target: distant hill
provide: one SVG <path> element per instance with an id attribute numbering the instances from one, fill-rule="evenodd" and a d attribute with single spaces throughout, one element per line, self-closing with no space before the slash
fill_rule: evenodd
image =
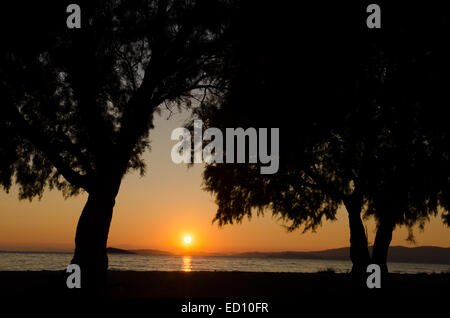
<path id="1" fill-rule="evenodd" d="M 165 251 L 150 249 L 142 249 L 130 250 L 108 247 L 107 249 L 107 253 L 114 254 L 123 254 L 152 255 L 175 255 L 175 254 Z"/>
<path id="2" fill-rule="evenodd" d="M 196 252 L 191 252 L 190 256 L 217 256 L 240 257 L 273 258 L 296 259 L 313 259 L 336 260 L 349 260 L 349 246 L 343 248 L 331 249 L 319 251 L 303 252 L 290 251 L 280 252 L 259 252 L 233 253 L 218 253 Z M 413 247 L 393 246 L 389 248 L 388 262 L 395 262 L 424 263 L 437 264 L 450 264 L 450 248 L 435 247 L 431 246 Z M 114 248 L 107 248 L 108 253 L 125 254 L 152 255 L 179 255 L 167 251 L 148 249 L 127 250 Z"/>
<path id="3" fill-rule="evenodd" d="M 121 249 L 109 247 L 107 249 L 107 253 L 110 254 L 136 254 L 131 251 L 122 249 Z"/>
<path id="4" fill-rule="evenodd" d="M 410 248 L 399 246 L 394 246 L 389 249 L 388 261 L 393 262 L 407 262 L 422 263 L 445 264 L 450 264 L 450 248 L 445 248 L 429 246 L 424 246 L 420 247 Z"/>
<path id="5" fill-rule="evenodd" d="M 135 250 L 131 250 L 134 254 L 145 255 L 176 255 L 170 252 L 158 250 L 152 249 L 139 249 Z"/>
<path id="6" fill-rule="evenodd" d="M 435 247 L 431 246 L 415 247 L 411 248 L 400 246 L 393 246 L 389 248 L 388 261 L 391 262 L 401 262 L 422 263 L 445 264 L 450 264 L 450 248 Z M 310 252 L 292 252 L 288 251 L 284 252 L 269 252 L 265 253 L 261 252 L 236 253 L 231 256 L 238 257 L 267 257 L 276 258 L 299 259 L 318 259 L 341 260 L 348 260 L 350 254 L 349 247 L 341 248 Z"/>
<path id="7" fill-rule="evenodd" d="M 255 252 L 235 253 L 229 256 L 240 257 L 251 257 L 264 258 L 269 257 L 274 258 L 297 259 L 318 259 L 341 260 L 349 260 L 349 248 L 339 248 L 337 249 L 332 249 L 320 251 L 304 252 L 284 251 L 286 252 Z"/>

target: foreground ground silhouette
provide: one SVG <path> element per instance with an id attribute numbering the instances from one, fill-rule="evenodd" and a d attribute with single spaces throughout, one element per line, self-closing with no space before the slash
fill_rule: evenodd
<path id="1" fill-rule="evenodd" d="M 215 304 L 222 307 L 228 301 L 244 302 L 268 302 L 271 312 L 266 316 L 314 311 L 319 317 L 338 312 L 362 316 L 387 309 L 401 313 L 414 312 L 421 309 L 430 310 L 445 306 L 443 299 L 448 298 L 450 287 L 450 273 L 434 274 L 391 274 L 391 286 L 376 290 L 362 290 L 354 288 L 347 274 L 338 274 L 331 272 L 307 273 L 266 273 L 232 272 L 159 272 L 109 271 L 107 289 L 104 297 L 87 300 L 102 308 L 113 311 L 117 308 L 128 310 L 147 309 L 149 314 L 158 312 L 183 316 L 181 306 L 190 302 L 194 304 Z M 74 310 L 82 310 L 84 302 L 80 295 L 66 288 L 61 279 L 65 273 L 53 271 L 9 271 L 0 273 L 0 295 L 7 305 L 17 302 L 21 304 L 50 304 L 50 309 L 60 305 L 69 306 Z M 349 305 L 349 299 L 357 300 L 363 311 Z M 232 314 L 222 313 L 218 316 Z"/>

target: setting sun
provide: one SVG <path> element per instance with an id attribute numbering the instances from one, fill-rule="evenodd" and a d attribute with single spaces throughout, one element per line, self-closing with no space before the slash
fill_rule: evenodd
<path id="1" fill-rule="evenodd" d="M 189 244 L 193 241 L 192 240 L 191 236 L 186 236 L 184 238 L 184 242 L 187 244 Z"/>

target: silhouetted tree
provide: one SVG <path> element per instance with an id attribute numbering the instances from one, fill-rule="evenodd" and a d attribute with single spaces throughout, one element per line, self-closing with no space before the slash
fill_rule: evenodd
<path id="1" fill-rule="evenodd" d="M 304 5 L 302 20 L 295 19 L 296 12 L 288 7 L 276 10 L 271 6 L 262 9 L 261 20 L 252 19 L 250 27 L 246 22 L 249 18 L 244 14 L 236 39 L 236 50 L 230 64 L 229 90 L 226 97 L 205 103 L 196 113 L 211 127 L 280 127 L 280 169 L 276 175 L 261 175 L 256 164 L 209 164 L 204 171 L 205 189 L 215 194 L 218 210 L 215 219 L 221 225 L 240 221 L 254 212 L 262 213 L 267 210 L 291 223 L 288 228 L 292 230 L 304 225 L 304 230 L 314 230 L 325 219 L 334 219 L 339 206 L 343 204 L 348 212 L 350 231 L 350 257 L 353 263 L 353 272 L 361 276 L 369 262 L 377 262 L 386 270 L 387 252 L 395 225 L 406 225 L 411 229 L 416 223 L 423 225 L 430 215 L 436 214 L 438 206 L 448 207 L 448 130 L 443 116 L 442 103 L 447 104 L 446 92 L 448 62 L 443 60 L 446 50 L 439 39 L 450 30 L 443 15 L 446 10 L 410 6 L 406 13 L 396 6 L 383 7 L 387 13 L 382 30 L 368 30 L 361 19 L 365 6 L 339 3 L 324 10 L 313 5 Z M 369 254 L 366 236 L 361 218 L 362 213 L 377 218 L 378 226 L 372 260 Z M 269 17 L 274 23 L 264 28 Z M 314 35 L 307 33 L 314 26 Z M 315 24 L 318 15 L 322 19 Z M 248 15 L 255 13 L 249 8 Z"/>
<path id="2" fill-rule="evenodd" d="M 84 287 L 98 288 L 103 281 L 108 264 L 106 252 L 107 239 L 115 201 L 123 176 L 132 169 L 136 169 L 143 175 L 146 169 L 141 156 L 149 144 L 149 132 L 153 127 L 153 116 L 160 106 L 189 105 L 193 94 L 199 89 L 206 94 L 216 89 L 213 75 L 220 67 L 220 50 L 224 45 L 230 3 L 226 1 L 198 1 L 144 0 L 136 1 L 101 0 L 78 2 L 82 10 L 81 29 L 66 29 L 66 8 L 68 3 L 54 2 L 43 4 L 27 4 L 25 12 L 19 4 L 9 10 L 2 22 L 16 33 L 4 35 L 1 52 L 1 84 L 0 91 L 4 113 L 0 127 L 9 139 L 1 141 L 0 150 L 7 149 L 1 156 L 1 184 L 8 190 L 14 175 L 20 190 L 20 199 L 41 196 L 46 187 L 60 189 L 66 197 L 86 191 L 89 196 L 78 223 L 75 241 L 76 247 L 72 262 L 80 265 Z"/>
<path id="3" fill-rule="evenodd" d="M 409 239 L 413 238 L 413 227 L 418 224 L 421 229 L 431 215 L 437 215 L 440 207 L 443 212 L 442 217 L 448 217 L 448 205 L 445 199 L 449 184 L 449 169 L 448 154 L 450 149 L 448 124 L 445 118 L 445 109 L 450 103 L 447 92 L 450 82 L 448 75 L 450 64 L 446 57 L 450 52 L 450 47 L 441 40 L 450 34 L 450 25 L 448 21 L 447 6 L 410 6 L 406 9 L 396 5 L 386 4 L 385 8 L 391 15 L 388 19 L 389 33 L 380 40 L 377 49 L 383 57 L 382 61 L 385 70 L 383 79 L 380 83 L 381 88 L 373 99 L 382 106 L 378 116 L 379 130 L 376 157 L 373 166 L 376 181 L 372 181 L 368 194 L 370 201 L 367 215 L 374 215 L 379 223 L 374 244 L 372 261 L 379 264 L 387 271 L 386 262 L 393 229 L 398 225 L 407 226 L 410 232 Z"/>
<path id="4" fill-rule="evenodd" d="M 254 6 L 244 7 L 240 19 L 236 23 L 235 48 L 229 60 L 228 92 L 226 96 L 206 103 L 196 113 L 207 125 L 213 127 L 280 127 L 280 169 L 275 175 L 260 175 L 258 166 L 254 164 L 216 164 L 207 166 L 204 173 L 205 188 L 214 193 L 219 207 L 215 219 L 221 225 L 240 221 L 255 210 L 261 213 L 266 209 L 292 222 L 288 229 L 293 230 L 304 225 L 304 230 L 315 230 L 324 219 L 334 219 L 338 208 L 342 203 L 347 207 L 351 232 L 351 257 L 354 264 L 354 272 L 362 273 L 370 260 L 361 213 L 366 202 L 364 195 L 364 172 L 361 162 L 364 156 L 359 139 L 350 139 L 337 133 L 355 136 L 358 128 L 365 128 L 351 112 L 361 108 L 367 103 L 360 87 L 366 83 L 367 72 L 360 69 L 359 64 L 369 64 L 371 36 L 359 25 L 362 7 L 333 5 L 324 10 L 318 5 L 309 4 L 302 7 L 303 19 L 297 19 L 297 12 L 289 6 L 274 7 L 269 3 L 259 4 L 256 11 Z M 274 23 L 267 24 L 268 19 Z"/>

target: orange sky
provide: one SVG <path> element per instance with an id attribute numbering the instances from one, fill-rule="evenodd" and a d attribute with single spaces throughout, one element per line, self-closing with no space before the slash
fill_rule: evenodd
<path id="1" fill-rule="evenodd" d="M 339 212 L 338 221 L 325 223 L 316 233 L 302 234 L 298 231 L 291 233 L 287 233 L 280 222 L 268 215 L 262 218 L 255 217 L 250 221 L 245 220 L 242 224 L 220 228 L 211 222 L 216 210 L 213 198 L 210 194 L 201 190 L 201 180 L 202 164 L 197 164 L 189 170 L 184 164 L 176 165 L 171 160 L 170 153 L 172 146 L 177 142 L 170 140 L 171 130 L 182 126 L 188 114 L 175 114 L 167 121 L 168 112 L 163 112 L 162 116 L 155 116 L 155 128 L 151 133 L 152 151 L 145 154 L 148 167 L 146 176 L 140 178 L 136 173 L 127 175 L 122 184 L 116 203 L 109 239 L 109 246 L 124 248 L 148 248 L 172 251 L 182 251 L 186 248 L 183 239 L 185 235 L 191 235 L 193 240 L 190 249 L 198 251 L 212 252 L 249 251 L 275 251 L 288 250 L 307 251 L 348 246 L 349 238 L 347 216 L 344 209 Z M 17 191 L 14 187 L 8 195 L 0 191 L 0 250 L 73 250 L 76 225 L 86 198 L 86 194 L 66 200 L 56 191 L 45 193 L 42 201 L 17 201 Z M 450 229 L 444 226 L 439 218 L 434 218 L 427 225 L 424 232 L 416 231 L 416 240 L 418 245 L 432 245 L 450 247 Z M 404 228 L 395 230 L 392 245 L 407 245 L 406 238 L 407 234 Z M 369 221 L 368 226 L 370 243 L 374 238 L 374 223 Z"/>

